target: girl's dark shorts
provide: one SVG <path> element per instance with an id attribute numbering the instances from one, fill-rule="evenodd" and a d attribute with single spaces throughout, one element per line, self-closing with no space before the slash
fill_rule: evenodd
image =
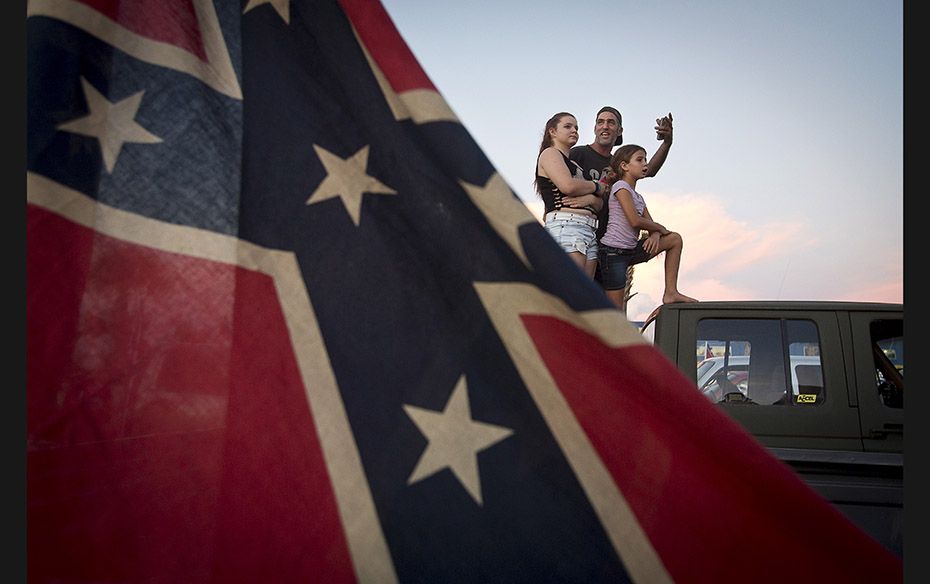
<path id="1" fill-rule="evenodd" d="M 643 249 L 644 239 L 638 241 L 635 247 L 631 249 L 616 248 L 600 243 L 598 250 L 598 264 L 600 271 L 602 287 L 606 290 L 616 290 L 625 288 L 627 277 L 627 267 L 647 261 L 652 257 Z"/>

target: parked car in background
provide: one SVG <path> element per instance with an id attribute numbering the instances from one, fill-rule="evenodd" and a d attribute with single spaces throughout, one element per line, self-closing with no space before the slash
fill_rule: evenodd
<path id="1" fill-rule="evenodd" d="M 722 356 L 706 358 L 697 364 L 697 386 L 701 392 L 715 403 L 730 399 L 741 399 L 734 396 L 725 397 L 734 391 L 739 391 L 743 398 L 747 398 L 747 391 L 750 384 L 749 372 L 750 366 L 750 356 L 735 355 L 726 357 Z M 790 400 L 809 400 L 804 403 L 815 403 L 823 388 L 823 379 L 820 356 L 790 355 L 790 374 L 792 394 Z M 786 395 L 782 398 L 787 399 Z"/>

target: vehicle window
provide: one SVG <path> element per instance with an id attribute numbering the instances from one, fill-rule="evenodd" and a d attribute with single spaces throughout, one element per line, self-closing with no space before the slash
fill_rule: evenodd
<path id="1" fill-rule="evenodd" d="M 816 327 L 813 321 L 805 320 L 785 320 L 785 326 L 788 343 L 790 365 L 791 369 L 792 399 L 794 403 L 807 405 L 823 403 L 823 378 L 820 360 L 820 342 Z"/>
<path id="2" fill-rule="evenodd" d="M 824 383 L 820 357 L 820 341 L 814 321 L 794 319 L 703 319 L 698 324 L 696 350 L 696 377 L 698 390 L 715 403 L 738 403 L 764 405 L 788 405 L 808 407 L 823 403 L 825 398 Z"/>
<path id="3" fill-rule="evenodd" d="M 876 374 L 876 385 L 878 394 L 885 406 L 895 408 L 903 408 L 904 372 L 904 353 L 903 320 L 875 320 L 870 325 L 870 330 Z"/>

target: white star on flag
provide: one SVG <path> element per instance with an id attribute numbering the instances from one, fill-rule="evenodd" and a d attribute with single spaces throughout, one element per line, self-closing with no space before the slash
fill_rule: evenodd
<path id="1" fill-rule="evenodd" d="M 373 177 L 367 174 L 368 145 L 364 146 L 354 156 L 344 159 L 314 144 L 314 149 L 328 174 L 305 203 L 309 205 L 320 202 L 336 197 L 340 197 L 346 209 L 356 226 L 360 225 L 360 216 L 363 193 L 376 194 L 398 194 Z"/>
<path id="2" fill-rule="evenodd" d="M 141 103 L 144 90 L 115 103 L 111 103 L 82 76 L 81 82 L 90 113 L 86 116 L 58 125 L 56 129 L 97 138 L 100 144 L 105 166 L 108 173 L 112 172 L 124 143 L 161 143 L 162 139 L 151 133 L 133 120 Z"/>
<path id="3" fill-rule="evenodd" d="M 441 413 L 405 404 L 404 409 L 427 439 L 428 444 L 406 484 L 410 485 L 446 468 L 450 469 L 479 505 L 483 504 L 477 458 L 477 453 L 497 443 L 513 433 L 512 429 L 473 420 L 470 414 L 466 382 L 464 374 L 459 380 L 445 408 Z"/>
<path id="4" fill-rule="evenodd" d="M 250 0 L 243 11 L 243 14 L 254 8 L 263 4 L 271 4 L 274 9 L 284 21 L 285 23 L 289 24 L 289 8 L 290 0 Z"/>

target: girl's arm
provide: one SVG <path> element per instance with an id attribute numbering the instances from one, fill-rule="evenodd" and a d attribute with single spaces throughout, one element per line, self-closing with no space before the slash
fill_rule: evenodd
<path id="1" fill-rule="evenodd" d="M 650 234 L 666 235 L 670 232 L 665 227 L 660 224 L 655 222 L 651 216 L 649 212 L 648 207 L 644 207 L 643 216 L 648 219 L 648 221 L 652 222 L 660 228 L 655 230 L 645 229 L 650 232 Z"/>
<path id="2" fill-rule="evenodd" d="M 627 220 L 633 229 L 646 230 L 650 232 L 658 232 L 662 235 L 669 233 L 664 226 L 653 221 L 646 208 L 644 208 L 644 213 L 641 217 L 636 211 L 631 192 L 624 188 L 620 188 L 615 194 Z"/>
<path id="3" fill-rule="evenodd" d="M 660 237 L 663 233 L 658 230 L 650 232 L 643 245 L 644 250 L 651 256 L 657 255 L 660 251 L 659 244 Z M 647 207 L 644 207 L 644 216 L 653 221 Z M 655 225 L 661 225 L 657 223 Z"/>

